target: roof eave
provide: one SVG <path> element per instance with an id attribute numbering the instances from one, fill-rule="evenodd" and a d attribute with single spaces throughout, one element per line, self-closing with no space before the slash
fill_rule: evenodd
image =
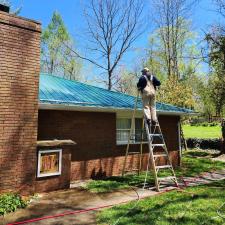
<path id="1" fill-rule="evenodd" d="M 99 107 L 93 106 L 85 106 L 66 104 L 57 104 L 45 103 L 39 102 L 39 109 L 44 110 L 56 110 L 75 111 L 94 112 L 119 112 L 117 111 L 126 112 L 130 112 L 134 109 L 121 108 L 107 107 L 103 107 L 97 106 Z M 191 113 L 175 111 L 165 111 L 157 110 L 157 114 L 162 115 L 166 115 L 183 116 L 187 116 L 196 115 L 196 113 Z M 139 110 L 137 111 L 141 111 L 143 110 Z"/>

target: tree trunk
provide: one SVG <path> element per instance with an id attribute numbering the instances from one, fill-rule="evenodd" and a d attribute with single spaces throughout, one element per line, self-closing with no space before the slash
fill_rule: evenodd
<path id="1" fill-rule="evenodd" d="M 112 88 L 112 72 L 110 71 L 108 71 L 108 90 L 111 90 Z"/>
<path id="2" fill-rule="evenodd" d="M 53 74 L 54 68 L 54 62 L 52 58 L 50 61 L 50 74 Z"/>
<path id="3" fill-rule="evenodd" d="M 221 153 L 221 154 L 225 154 L 225 119 L 223 119 L 221 123 L 222 138 Z"/>

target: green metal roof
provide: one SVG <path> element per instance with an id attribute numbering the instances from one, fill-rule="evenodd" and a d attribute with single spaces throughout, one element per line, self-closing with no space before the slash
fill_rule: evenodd
<path id="1" fill-rule="evenodd" d="M 87 107 L 109 108 L 116 109 L 120 109 L 129 110 L 134 108 L 135 98 L 136 97 L 113 91 L 112 91 L 75 81 L 68 80 L 63 78 L 47 74 L 40 74 L 39 99 L 40 103 L 53 104 L 67 105 Z M 161 103 L 157 102 L 156 109 L 157 107 L 157 111 L 180 113 L 193 113 L 193 111 L 188 109 L 177 107 L 173 105 Z M 141 99 L 138 102 L 138 108 L 142 110 L 142 104 Z"/>

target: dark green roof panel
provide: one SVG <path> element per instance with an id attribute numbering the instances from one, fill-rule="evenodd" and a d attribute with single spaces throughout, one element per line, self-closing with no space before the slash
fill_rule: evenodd
<path id="1" fill-rule="evenodd" d="M 109 91 L 105 89 L 85 84 L 80 82 L 74 81 L 69 80 L 55 76 L 46 74 L 41 74 L 40 76 L 39 99 L 41 103 L 58 104 L 70 105 L 83 106 L 101 107 L 119 109 L 133 109 L 135 100 L 135 97 L 121 93 L 113 91 Z M 157 103 L 157 111 L 179 112 L 182 113 L 192 113 L 192 110 L 182 108 L 167 104 L 161 103 Z M 138 103 L 138 108 L 142 108 L 141 99 Z"/>

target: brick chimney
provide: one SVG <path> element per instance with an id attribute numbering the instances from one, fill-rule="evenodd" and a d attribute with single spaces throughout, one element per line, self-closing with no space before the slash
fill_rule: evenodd
<path id="1" fill-rule="evenodd" d="M 36 171 L 36 151 L 37 129 L 38 105 L 38 96 L 40 61 L 40 41 L 41 27 L 40 23 L 7 13 L 7 9 L 0 12 L 0 192 L 9 190 L 18 191 L 28 190 L 32 192 Z M 5 7 L 0 7 L 1 10 Z"/>
<path id="2" fill-rule="evenodd" d="M 7 12 L 8 14 L 10 9 L 9 6 L 1 4 L 0 5 L 0 11 Z"/>

